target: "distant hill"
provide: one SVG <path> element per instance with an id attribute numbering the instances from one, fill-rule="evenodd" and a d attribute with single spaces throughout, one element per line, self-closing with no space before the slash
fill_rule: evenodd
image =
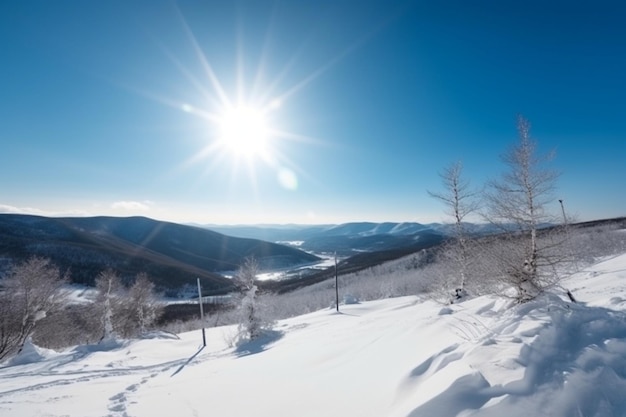
<path id="1" fill-rule="evenodd" d="M 47 257 L 64 270 L 69 269 L 74 283 L 92 284 L 99 272 L 110 267 L 127 279 L 139 272 L 146 272 L 160 288 L 170 289 L 179 288 L 186 284 L 195 284 L 197 278 L 201 279 L 203 287 L 209 292 L 218 293 L 231 289 L 231 282 L 217 272 L 236 270 L 246 256 L 256 257 L 263 268 L 274 269 L 315 262 L 320 259 L 295 248 L 254 239 L 233 237 L 202 228 L 159 221 L 143 217 L 117 218 L 113 217 L 59 218 L 12 214 L 0 214 L 0 273 L 8 267 L 11 262 L 21 261 L 33 255 Z"/>
<path id="2" fill-rule="evenodd" d="M 432 261 L 439 245 L 452 236 L 454 232 L 454 226 L 437 224 L 424 225 L 421 230 L 417 224 L 397 223 L 350 223 L 329 228 L 323 228 L 330 234 L 324 237 L 323 231 L 318 235 L 300 243 L 300 247 L 304 248 L 317 244 L 331 244 L 341 248 L 343 242 L 345 251 L 350 251 L 351 244 L 353 249 L 355 244 L 361 246 L 378 247 L 382 249 L 367 251 L 357 251 L 353 254 L 339 261 L 335 272 L 334 266 L 321 270 L 312 270 L 307 274 L 302 274 L 275 281 L 263 281 L 260 288 L 280 293 L 286 292 L 330 279 L 337 275 L 347 274 L 359 271 L 424 250 L 422 262 L 427 263 Z M 611 228 L 626 228 L 626 217 L 570 224 L 572 230 L 590 227 L 605 226 Z M 467 223 L 465 228 L 472 237 L 479 237 L 503 231 L 488 224 L 471 224 Z M 540 227 L 547 232 L 553 227 L 562 227 L 562 225 L 553 225 L 545 224 Z M 372 233 L 381 230 L 385 230 L 391 232 L 380 234 Z M 338 229 L 347 234 L 337 237 Z M 402 230 L 414 232 L 403 236 Z M 361 234 L 349 235 L 353 232 Z"/>
<path id="3" fill-rule="evenodd" d="M 400 223 L 388 222 L 381 223 L 365 222 L 354 222 L 335 225 L 288 225 L 276 226 L 272 225 L 248 226 L 222 226 L 210 225 L 204 226 L 218 232 L 234 236 L 263 239 L 268 241 L 285 243 L 293 245 L 303 250 L 318 253 L 336 253 L 342 256 L 349 256 L 364 252 L 388 251 L 403 248 L 419 248 L 440 242 L 446 238 L 452 230 L 449 226 L 435 223 L 431 224 L 423 224 L 411 222 Z"/>

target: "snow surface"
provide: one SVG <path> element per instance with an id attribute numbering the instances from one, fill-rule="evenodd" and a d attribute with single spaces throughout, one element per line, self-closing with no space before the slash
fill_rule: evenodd
<path id="1" fill-rule="evenodd" d="M 207 329 L 208 345 L 202 349 L 200 331 L 176 335 L 155 332 L 147 339 L 75 347 L 59 353 L 28 345 L 21 355 L 0 365 L 0 416 L 99 416 L 216 416 L 220 417 L 283 416 L 392 416 L 414 417 L 425 416 L 626 416 L 626 254 L 599 263 L 566 279 L 564 284 L 580 302 L 572 304 L 561 289 L 527 304 L 514 306 L 508 300 L 488 295 L 446 307 L 414 296 L 345 305 L 340 313 L 328 309 L 279 322 L 274 330 L 259 340 L 237 348 L 227 346 L 234 327 Z"/>

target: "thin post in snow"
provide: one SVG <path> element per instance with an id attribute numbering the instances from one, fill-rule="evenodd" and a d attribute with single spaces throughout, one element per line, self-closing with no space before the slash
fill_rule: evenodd
<path id="1" fill-rule="evenodd" d="M 566 232 L 567 234 L 567 230 L 568 222 L 564 207 L 563 199 L 559 199 L 558 201 L 559 201 L 562 211 L 563 219 Z"/>
<path id="2" fill-rule="evenodd" d="M 562 211 L 564 228 L 567 242 L 567 246 L 570 250 L 571 253 L 571 248 L 569 238 L 570 238 L 569 231 L 569 222 L 564 207 L 564 203 L 563 199 L 559 199 L 558 201 L 559 201 Z M 576 270 L 578 270 L 578 264 L 575 256 L 572 253 L 572 258 L 573 258 Z"/>
<path id="3" fill-rule="evenodd" d="M 337 259 L 337 255 L 335 250 L 334 258 L 335 278 L 336 299 L 336 311 L 339 312 L 339 301 L 338 282 L 338 276 Z"/>
<path id="4" fill-rule="evenodd" d="M 201 291 L 200 279 L 198 277 L 197 279 L 198 292 L 200 311 L 200 316 L 202 327 L 202 333 L 203 347 L 206 347 L 206 339 L 204 323 L 203 306 Z"/>
<path id="5" fill-rule="evenodd" d="M 569 250 L 574 263 L 575 270 L 577 271 L 579 270 L 578 263 L 576 257 L 573 253 L 570 245 L 569 226 L 568 221 L 564 207 L 563 199 L 558 199 L 562 210 L 564 228 L 566 240 L 566 245 Z M 575 303 L 576 301 L 573 295 L 568 288 L 566 293 L 570 300 Z"/>

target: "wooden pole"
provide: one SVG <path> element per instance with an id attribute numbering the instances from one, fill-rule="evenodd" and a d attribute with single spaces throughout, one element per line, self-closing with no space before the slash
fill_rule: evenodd
<path id="1" fill-rule="evenodd" d="M 204 323 L 203 310 L 203 305 L 201 291 L 200 280 L 201 279 L 197 278 L 198 293 L 200 310 L 200 316 L 202 327 L 202 333 L 203 347 L 206 347 L 206 339 Z"/>
<path id="2" fill-rule="evenodd" d="M 335 251 L 335 259 L 334 257 L 335 265 L 335 279 L 336 299 L 336 311 L 339 312 L 339 301 L 338 282 L 338 278 L 337 259 L 337 255 Z"/>
<path id="3" fill-rule="evenodd" d="M 563 218 L 565 228 L 566 227 L 568 226 L 568 223 L 566 215 L 564 208 L 563 200 L 561 199 L 558 200 L 561 206 Z M 567 232 L 567 229 L 566 230 Z"/>

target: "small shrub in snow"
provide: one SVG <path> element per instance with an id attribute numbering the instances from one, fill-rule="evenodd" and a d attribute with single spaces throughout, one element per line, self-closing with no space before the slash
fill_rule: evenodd
<path id="1" fill-rule="evenodd" d="M 350 304 L 357 304 L 359 303 L 359 299 L 356 297 L 350 294 L 345 294 L 343 297 L 343 304 L 349 305 Z"/>
<path id="2" fill-rule="evenodd" d="M 444 307 L 439 311 L 438 315 L 449 315 L 453 314 L 454 311 L 450 308 L 448 307 Z"/>

